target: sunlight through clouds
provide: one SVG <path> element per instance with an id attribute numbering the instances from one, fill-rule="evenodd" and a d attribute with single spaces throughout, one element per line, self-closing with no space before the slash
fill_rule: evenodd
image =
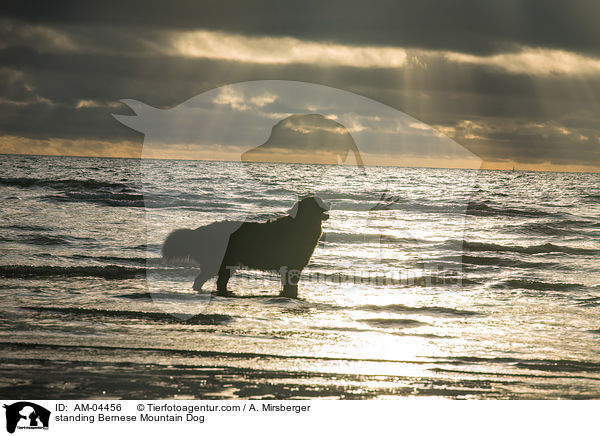
<path id="1" fill-rule="evenodd" d="M 445 53 L 445 58 L 453 62 L 497 67 L 510 73 L 521 74 L 539 75 L 543 76 L 550 75 L 580 76 L 589 75 L 596 75 L 600 73 L 600 59 L 584 56 L 576 53 L 559 50 L 525 47 L 520 52 L 498 54 L 491 56 L 478 56 L 455 52 Z"/>
<path id="2" fill-rule="evenodd" d="M 406 62 L 407 58 L 406 50 L 400 48 L 342 45 L 300 40 L 292 37 L 251 37 L 220 32 L 203 31 L 177 33 L 172 39 L 172 48 L 178 55 L 190 57 L 222 59 L 270 64 L 309 63 L 317 63 L 321 65 L 331 65 L 350 66 L 363 68 L 382 67 L 386 68 L 403 66 Z"/>
<path id="3" fill-rule="evenodd" d="M 278 98 L 275 94 L 267 93 L 246 98 L 243 93 L 241 93 L 230 86 L 225 86 L 220 89 L 219 94 L 211 101 L 215 104 L 229 106 L 234 110 L 243 111 L 258 107 L 262 107 L 268 104 L 275 102 Z"/>

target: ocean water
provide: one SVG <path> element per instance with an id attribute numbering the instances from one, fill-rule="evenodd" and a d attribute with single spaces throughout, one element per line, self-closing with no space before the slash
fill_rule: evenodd
<path id="1" fill-rule="evenodd" d="M 411 396 L 461 398 L 600 398 L 600 182 L 598 174 L 382 167 L 369 167 L 362 173 L 357 167 L 283 164 L 18 156 L 0 156 L 1 233 L 0 288 L 0 396 L 7 398 L 385 398 Z M 330 219 L 323 224 L 324 235 L 302 277 L 298 301 L 277 297 L 280 281 L 275 274 L 240 270 L 229 283 L 238 298 L 213 297 L 214 279 L 199 293 L 192 291 L 195 266 L 162 263 L 159 245 L 174 228 L 198 226 L 225 219 L 263 220 L 287 213 L 299 196 L 313 191 L 331 205 Z"/>

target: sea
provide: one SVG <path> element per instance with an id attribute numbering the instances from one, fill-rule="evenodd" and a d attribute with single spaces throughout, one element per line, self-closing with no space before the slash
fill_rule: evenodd
<path id="1" fill-rule="evenodd" d="M 0 159 L 0 348 L 0 396 L 4 398 L 69 399 L 100 398 L 145 399 L 297 399 L 312 398 L 359 399 L 414 397 L 466 399 L 600 399 L 600 174 L 296 164 L 2 155 Z M 287 214 L 299 197 L 315 193 L 330 207 L 330 218 L 322 224 L 324 233 L 300 281 L 299 299 L 279 298 L 280 278 L 272 272 L 239 270 L 228 285 L 235 297 L 215 297 L 213 279 L 199 293 L 191 289 L 197 265 L 164 263 L 159 252 L 163 239 L 174 229 L 196 227 L 223 220 L 266 220 Z"/>

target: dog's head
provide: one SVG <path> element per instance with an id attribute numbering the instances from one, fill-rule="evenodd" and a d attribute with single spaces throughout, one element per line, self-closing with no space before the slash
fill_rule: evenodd
<path id="1" fill-rule="evenodd" d="M 330 209 L 321 199 L 315 196 L 309 196 L 296 203 L 290 212 L 290 216 L 293 218 L 302 219 L 310 219 L 323 221 L 328 219 L 330 215 L 326 212 Z"/>

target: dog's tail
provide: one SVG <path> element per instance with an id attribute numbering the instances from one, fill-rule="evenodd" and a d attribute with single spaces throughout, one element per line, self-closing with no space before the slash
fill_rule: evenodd
<path id="1" fill-rule="evenodd" d="M 241 226 L 242 222 L 225 221 L 215 223 L 195 229 L 178 229 L 169 234 L 162 246 L 162 255 L 164 260 L 191 260 L 201 265 L 210 265 L 218 261 L 217 268 L 225 253 L 228 243 L 230 235 Z"/>
<path id="2" fill-rule="evenodd" d="M 162 246 L 162 255 L 165 260 L 190 260 L 194 258 L 194 253 L 196 244 L 194 230 L 188 229 L 177 229 L 169 234 Z"/>

